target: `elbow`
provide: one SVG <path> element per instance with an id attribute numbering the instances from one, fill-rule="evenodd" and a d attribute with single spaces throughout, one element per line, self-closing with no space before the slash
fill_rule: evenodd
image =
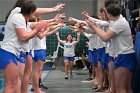
<path id="1" fill-rule="evenodd" d="M 19 36 L 19 40 L 22 42 L 24 42 L 29 41 L 27 40 L 29 39 L 24 36 L 20 37 Z"/>
<path id="2" fill-rule="evenodd" d="M 111 39 L 108 38 L 102 38 L 102 41 L 107 42 Z"/>
<path id="3" fill-rule="evenodd" d="M 61 42 L 59 39 L 58 42 Z"/>

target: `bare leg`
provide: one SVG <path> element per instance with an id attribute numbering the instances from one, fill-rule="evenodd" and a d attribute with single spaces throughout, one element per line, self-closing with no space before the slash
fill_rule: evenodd
<path id="1" fill-rule="evenodd" d="M 18 67 L 19 73 L 18 84 L 17 85 L 14 93 L 21 93 L 21 81 L 23 77 L 25 64 L 24 63 L 20 63 L 19 61 L 19 66 Z"/>
<path id="2" fill-rule="evenodd" d="M 133 93 L 132 90 L 131 84 L 132 82 L 132 72 L 130 72 L 127 79 L 127 85 L 126 83 L 127 87 L 127 93 Z"/>
<path id="3" fill-rule="evenodd" d="M 100 62 L 98 62 L 98 69 L 99 77 L 99 81 L 98 88 L 94 91 L 101 91 L 103 88 L 103 74 L 102 63 Z"/>
<path id="4" fill-rule="evenodd" d="M 11 61 L 3 71 L 4 78 L 5 80 L 5 85 L 4 92 L 2 93 L 14 93 L 16 85 L 17 85 L 18 79 L 18 67 L 12 62 Z M 14 72 L 14 73 L 13 74 L 13 72 Z"/>
<path id="5" fill-rule="evenodd" d="M 95 70 L 95 66 L 92 66 L 92 76 L 94 79 L 96 74 Z"/>
<path id="6" fill-rule="evenodd" d="M 115 78 L 114 69 L 114 65 L 113 61 L 110 61 L 108 65 L 109 69 L 109 79 L 110 85 L 111 93 L 116 93 L 115 84 Z"/>
<path id="7" fill-rule="evenodd" d="M 72 73 L 73 67 L 73 61 L 70 61 L 70 73 L 71 79 L 73 77 Z"/>
<path id="8" fill-rule="evenodd" d="M 33 81 L 34 93 L 45 93 L 39 89 L 39 78 L 41 73 L 42 67 L 44 64 L 44 62 L 40 60 L 38 60 L 38 61 L 34 63 L 33 72 Z"/>
<path id="9" fill-rule="evenodd" d="M 122 67 L 120 67 L 116 69 L 115 72 L 116 78 L 115 76 L 116 82 L 116 93 L 130 93 L 128 92 L 127 91 L 127 86 L 129 85 L 127 85 L 129 81 L 128 80 L 128 76 L 129 76 L 133 73 L 131 72 L 130 71 L 130 70 L 126 68 Z M 130 76 L 130 78 L 131 78 L 131 77 Z M 131 89 L 131 88 L 130 87 L 130 89 Z"/>
<path id="10" fill-rule="evenodd" d="M 65 76 L 68 76 L 69 64 L 70 64 L 68 60 L 64 60 L 65 70 Z"/>
<path id="11" fill-rule="evenodd" d="M 29 55 L 27 55 L 25 67 L 23 78 L 21 86 L 21 93 L 28 93 L 28 83 L 29 83 L 32 70 L 32 57 Z"/>

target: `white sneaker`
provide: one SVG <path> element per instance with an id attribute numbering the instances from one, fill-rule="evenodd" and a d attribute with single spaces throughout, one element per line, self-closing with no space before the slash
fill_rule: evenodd
<path id="1" fill-rule="evenodd" d="M 87 69 L 86 65 L 82 70 L 86 70 Z"/>

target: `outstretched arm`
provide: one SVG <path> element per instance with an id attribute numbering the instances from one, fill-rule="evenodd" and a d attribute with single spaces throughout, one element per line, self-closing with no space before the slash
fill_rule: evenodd
<path id="1" fill-rule="evenodd" d="M 37 35 L 39 39 L 42 39 L 44 37 L 52 34 L 59 30 L 62 26 L 63 28 L 63 25 L 61 24 L 57 24 L 59 25 L 53 25 L 49 27 L 46 27 L 48 28 L 44 31 L 43 32 L 39 32 Z"/>
<path id="2" fill-rule="evenodd" d="M 109 22 L 107 21 L 102 20 L 95 18 L 94 18 L 90 16 L 89 16 L 88 12 L 84 11 L 83 10 L 82 15 L 83 15 L 85 19 L 90 19 L 88 20 L 94 21 L 99 25 L 101 26 L 99 27 L 109 27 Z"/>
<path id="3" fill-rule="evenodd" d="M 106 42 L 117 36 L 117 34 L 110 29 L 109 28 L 107 32 L 106 32 L 101 29 L 99 25 L 94 22 L 95 21 L 86 20 L 86 21 L 91 29 L 92 29 L 92 31 L 96 33 L 100 38 L 101 39 Z"/>
<path id="4" fill-rule="evenodd" d="M 51 8 L 37 8 L 36 12 L 35 10 L 35 15 L 38 15 L 47 13 L 51 13 L 60 11 L 64 8 L 65 4 L 61 3 L 60 4 L 58 3 L 55 7 Z"/>
<path id="5" fill-rule="evenodd" d="M 58 42 L 62 43 L 63 45 L 64 43 L 64 41 L 60 39 L 59 34 L 59 32 L 56 32 L 56 34 Z"/>
<path id="6" fill-rule="evenodd" d="M 78 32 L 77 33 L 77 40 L 73 42 L 75 43 L 73 44 L 77 44 L 80 40 L 80 34 L 82 33 Z"/>

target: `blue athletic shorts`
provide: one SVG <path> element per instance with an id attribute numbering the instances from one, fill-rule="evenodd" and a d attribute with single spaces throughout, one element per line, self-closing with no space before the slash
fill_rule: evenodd
<path id="1" fill-rule="evenodd" d="M 19 66 L 18 65 L 17 57 L 12 53 L 0 48 L 0 69 L 2 69 L 6 68 L 6 66 L 12 61 L 15 65 Z"/>
<path id="2" fill-rule="evenodd" d="M 114 63 L 114 57 L 111 57 L 107 52 L 105 55 L 105 60 L 103 66 L 104 69 L 108 69 L 108 65 L 110 61 L 113 61 Z"/>
<path id="3" fill-rule="evenodd" d="M 92 65 L 94 66 L 98 64 L 98 50 L 97 49 L 93 49 L 92 56 Z"/>
<path id="4" fill-rule="evenodd" d="M 102 65 L 102 68 L 105 69 L 105 65 L 104 67 L 105 63 L 105 48 L 99 48 L 98 51 L 98 61 L 100 61 Z"/>
<path id="5" fill-rule="evenodd" d="M 33 57 L 32 50 L 29 51 L 31 52 L 27 52 L 27 56 L 28 54 L 32 57 Z"/>
<path id="6" fill-rule="evenodd" d="M 75 57 L 68 57 L 64 56 L 64 60 L 73 61 L 75 60 Z"/>
<path id="7" fill-rule="evenodd" d="M 91 65 L 94 66 L 95 66 L 94 54 L 95 51 L 91 51 L 91 57 L 92 55 L 91 60 Z"/>
<path id="8" fill-rule="evenodd" d="M 17 59 L 19 61 L 17 62 L 24 63 L 25 65 L 26 61 L 26 53 L 20 52 L 20 54 Z"/>
<path id="9" fill-rule="evenodd" d="M 46 56 L 46 50 L 45 49 L 41 49 L 39 50 L 34 50 L 34 60 L 36 63 L 39 59 L 40 60 L 45 62 L 47 54 Z"/>
<path id="10" fill-rule="evenodd" d="M 135 53 L 132 53 L 128 54 L 119 54 L 117 58 L 115 60 L 115 69 L 120 68 L 118 67 L 123 67 L 127 68 L 131 71 L 133 72 L 136 65 L 136 57 Z"/>
<path id="11" fill-rule="evenodd" d="M 90 50 L 88 50 L 88 61 L 91 62 L 92 60 L 92 51 Z"/>
<path id="12" fill-rule="evenodd" d="M 32 51 L 28 52 L 24 53 L 25 52 L 20 52 L 20 54 L 18 58 L 18 60 L 20 63 L 24 63 L 25 64 L 26 63 L 26 59 L 27 55 L 31 55 L 29 56 L 34 57 L 32 55 Z"/>
<path id="13" fill-rule="evenodd" d="M 105 48 L 100 48 L 98 51 L 98 61 L 101 61 L 103 64 L 105 61 L 105 56 L 106 52 L 105 54 Z"/>

